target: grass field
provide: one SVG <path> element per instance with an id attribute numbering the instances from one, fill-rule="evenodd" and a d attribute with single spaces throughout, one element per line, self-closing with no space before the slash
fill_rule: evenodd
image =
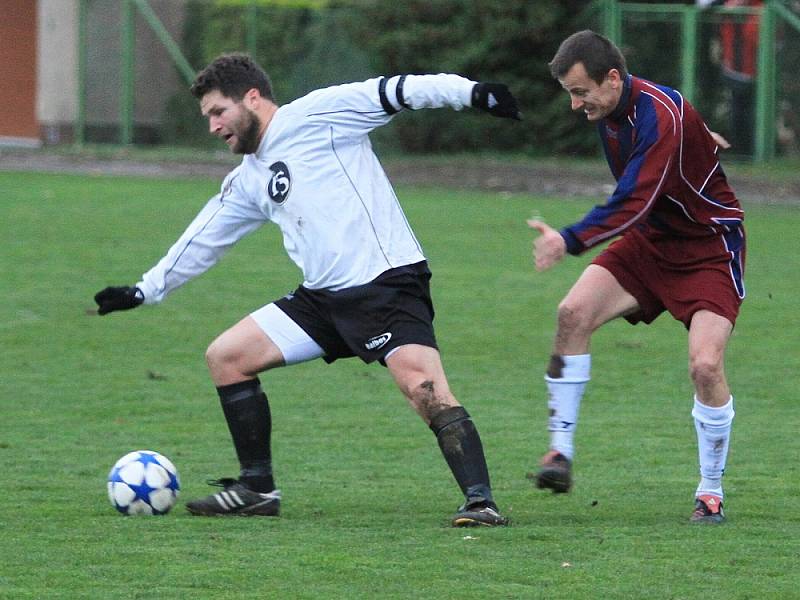
<path id="1" fill-rule="evenodd" d="M 383 368 L 350 360 L 327 366 L 321 361 L 272 372 L 262 378 L 273 408 L 275 471 L 285 497 L 281 519 L 206 519 L 189 516 L 180 505 L 166 517 L 123 518 L 107 502 L 104 480 L 112 464 L 130 449 L 156 449 L 174 460 L 183 481 L 182 501 L 208 492 L 205 479 L 236 474 L 235 457 L 202 355 L 213 337 L 253 309 L 295 287 L 301 278 L 283 253 L 277 229 L 265 228 L 243 241 L 210 272 L 174 293 L 163 305 L 100 318 L 92 314 L 94 293 L 105 285 L 134 283 L 164 252 L 219 184 L 213 181 L 161 180 L 0 173 L 3 196 L 0 325 L 0 458 L 3 492 L 0 509 L 0 598 L 704 598 L 800 598 L 797 406 L 797 232 L 800 228 L 798 207 L 748 207 L 748 297 L 728 351 L 728 374 L 738 404 L 726 482 L 729 522 L 720 528 L 690 526 L 687 521 L 698 476 L 683 327 L 665 315 L 650 327 L 611 323 L 593 341 L 593 377 L 580 416 L 575 492 L 557 497 L 534 490 L 524 476 L 547 446 L 545 393 L 542 378 L 549 353 L 555 307 L 588 260 L 572 258 L 544 275 L 532 270 L 526 218 L 535 210 L 556 226 L 578 217 L 590 205 L 583 201 L 417 189 L 397 190 L 432 265 L 437 331 L 452 389 L 473 415 L 484 442 L 498 502 L 514 524 L 506 529 L 455 530 L 447 524 L 461 499 L 430 432 L 408 407 Z"/>

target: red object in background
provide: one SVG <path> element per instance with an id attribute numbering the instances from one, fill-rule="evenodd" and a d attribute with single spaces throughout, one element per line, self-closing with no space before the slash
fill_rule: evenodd
<path id="1" fill-rule="evenodd" d="M 741 80 L 751 80 L 755 77 L 759 34 L 759 15 L 726 15 L 720 27 L 720 33 L 722 49 L 722 65 L 728 75 Z M 744 6 L 759 8 L 763 7 L 763 2 L 756 0 L 752 1 L 730 0 L 725 3 L 725 7 L 733 7 Z"/>
<path id="2" fill-rule="evenodd" d="M 37 61 L 37 0 L 0 0 L 0 67 L 0 80 L 3 84 L 0 88 L 0 106 L 4 107 L 0 112 L 0 137 L 39 138 L 39 126 L 36 115 Z"/>

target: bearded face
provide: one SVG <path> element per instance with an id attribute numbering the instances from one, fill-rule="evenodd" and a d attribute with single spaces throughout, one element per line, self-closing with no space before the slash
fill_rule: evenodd
<path id="1" fill-rule="evenodd" d="M 231 133 L 233 137 L 233 143 L 230 147 L 233 154 L 251 154 L 257 151 L 260 141 L 259 133 L 261 129 L 261 123 L 259 117 L 248 109 L 243 106 L 240 116 L 231 124 Z"/>
<path id="2" fill-rule="evenodd" d="M 247 107 L 243 101 L 237 101 L 223 95 L 217 90 L 211 90 L 201 100 L 201 112 L 209 119 L 209 129 L 212 134 L 224 140 L 234 154 L 248 154 L 255 153 L 260 142 L 260 134 L 264 126 L 258 115 Z"/>

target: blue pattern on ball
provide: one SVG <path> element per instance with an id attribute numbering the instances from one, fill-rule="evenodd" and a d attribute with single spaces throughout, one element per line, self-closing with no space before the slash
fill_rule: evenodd
<path id="1" fill-rule="evenodd" d="M 119 462 L 128 456 L 123 457 L 112 469 L 108 477 L 109 484 L 116 484 L 126 486 L 134 495 L 128 503 L 124 505 L 119 504 L 113 494 L 110 499 L 117 510 L 126 515 L 130 514 L 130 507 L 139 500 L 144 503 L 152 509 L 152 514 L 157 515 L 166 514 L 171 508 L 180 489 L 180 484 L 178 476 L 173 466 L 169 466 L 159 460 L 160 455 L 152 451 L 138 451 L 136 457 L 129 460 L 118 466 Z M 153 488 L 147 482 L 146 477 L 147 465 L 153 464 L 162 468 L 167 475 L 169 482 L 162 488 Z M 143 468 L 143 475 L 141 483 L 133 483 L 124 481 L 121 475 L 121 470 L 135 462 L 141 463 Z M 167 489 L 171 491 L 173 502 L 165 509 L 160 510 L 153 505 L 151 494 L 160 489 Z"/>

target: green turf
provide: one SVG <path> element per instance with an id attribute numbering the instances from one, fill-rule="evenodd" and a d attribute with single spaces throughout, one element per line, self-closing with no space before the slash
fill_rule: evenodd
<path id="1" fill-rule="evenodd" d="M 167 517 L 123 518 L 106 501 L 105 478 L 112 464 L 130 449 L 156 449 L 175 461 L 183 482 L 182 500 L 207 493 L 206 478 L 235 475 L 235 458 L 202 354 L 213 337 L 253 309 L 297 286 L 300 274 L 284 255 L 277 229 L 265 228 L 243 241 L 213 270 L 174 293 L 163 305 L 100 318 L 91 314 L 93 293 L 106 285 L 133 283 L 167 248 L 219 184 L 211 181 L 180 181 L 0 173 L 3 196 L 0 323 L 0 460 L 3 482 L 0 509 L 0 598 L 738 598 L 800 598 L 800 579 L 796 567 L 800 521 L 797 489 L 797 242 L 800 217 L 796 207 L 749 207 L 748 297 L 728 351 L 728 373 L 738 404 L 726 485 L 729 523 L 716 529 L 687 524 L 697 473 L 684 329 L 666 315 L 650 327 L 611 323 L 593 341 L 593 379 L 582 407 L 574 494 L 557 497 L 533 490 L 524 476 L 546 448 L 546 402 L 542 378 L 549 351 L 556 305 L 588 260 L 571 258 L 546 274 L 533 272 L 525 218 L 537 211 L 553 224 L 564 224 L 589 208 L 587 202 L 492 194 L 404 189 L 397 190 L 432 265 L 437 330 L 452 389 L 472 414 L 482 434 L 498 502 L 514 526 L 495 530 L 454 530 L 446 524 L 461 499 L 430 432 L 410 410 L 383 368 L 350 360 L 327 366 L 321 361 L 272 372 L 262 378 L 273 408 L 275 470 L 285 500 L 281 519 L 206 519 L 189 516 L 180 505 Z"/>

